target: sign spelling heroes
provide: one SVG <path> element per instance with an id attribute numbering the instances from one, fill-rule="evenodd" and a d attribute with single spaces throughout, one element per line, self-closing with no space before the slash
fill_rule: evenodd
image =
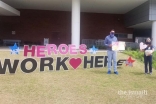
<path id="1" fill-rule="evenodd" d="M 45 71 L 45 67 L 48 67 L 49 70 L 54 70 L 59 71 L 61 68 L 62 66 L 63 70 L 69 70 L 68 66 L 70 65 L 74 70 L 78 68 L 81 64 L 83 64 L 83 68 L 86 69 L 88 65 L 89 68 L 99 68 L 106 67 L 107 65 L 107 56 L 88 56 L 87 53 L 87 47 L 84 43 L 80 45 L 78 50 L 77 50 L 75 45 L 71 45 L 61 44 L 57 47 L 55 44 L 48 44 L 45 46 L 38 46 L 32 45 L 30 48 L 28 45 L 24 45 L 24 49 L 23 56 L 27 57 L 26 58 L 20 62 L 20 66 L 21 70 L 25 73 L 31 73 L 37 69 L 38 67 L 36 66 L 39 66 L 40 73 L 41 72 Z M 7 67 L 9 71 L 9 73 L 14 74 L 16 73 L 17 65 L 18 67 L 20 59 L 13 60 L 13 62 L 11 62 L 11 59 L 5 59 L 3 65 L 2 64 L 0 59 L 0 74 L 5 74 L 6 72 Z M 125 60 L 118 60 L 117 65 L 120 66 L 121 66 L 124 61 L 127 61 Z M 30 68 L 29 69 L 27 63 L 32 63 L 32 67 Z M 56 61 L 55 63 L 54 60 L 53 56 L 56 56 L 57 54 Z M 78 57 L 78 54 L 80 54 L 84 57 L 82 58 Z M 35 57 L 39 58 L 39 62 L 37 62 L 36 58 L 33 58 Z M 28 53 L 31 57 L 29 59 L 28 57 Z M 67 55 L 68 53 L 70 56 L 69 58 Z M 64 57 L 60 57 L 63 55 L 64 55 Z M 69 65 L 67 65 L 67 61 L 69 64 Z M 62 54 L 61 55 L 61 56 L 58 55 Z"/>

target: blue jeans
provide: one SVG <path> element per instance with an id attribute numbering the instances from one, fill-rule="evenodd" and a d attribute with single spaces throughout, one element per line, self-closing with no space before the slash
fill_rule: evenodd
<path id="1" fill-rule="evenodd" d="M 113 61 L 114 72 L 118 71 L 117 70 L 117 60 L 116 62 L 117 56 L 117 52 L 116 51 L 108 50 L 107 49 L 108 62 L 108 71 L 111 71 L 111 65 L 112 67 L 111 63 L 112 65 L 112 59 Z"/>

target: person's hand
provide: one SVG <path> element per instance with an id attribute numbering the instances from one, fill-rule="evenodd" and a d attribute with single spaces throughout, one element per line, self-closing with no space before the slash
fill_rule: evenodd
<path id="1" fill-rule="evenodd" d="M 109 47 L 112 47 L 112 44 L 110 44 Z"/>
<path id="2" fill-rule="evenodd" d="M 139 50 L 142 52 L 144 52 L 144 50 L 142 49 Z"/>
<path id="3" fill-rule="evenodd" d="M 149 53 L 148 56 L 151 56 L 152 54 L 153 53 Z"/>

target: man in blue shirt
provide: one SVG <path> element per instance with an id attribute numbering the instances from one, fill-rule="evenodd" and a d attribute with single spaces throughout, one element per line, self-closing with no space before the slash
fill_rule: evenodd
<path id="1" fill-rule="evenodd" d="M 114 36 L 115 32 L 113 29 L 109 32 L 111 33 L 107 36 L 106 37 L 104 43 L 104 44 L 107 48 L 108 63 L 108 70 L 107 74 L 111 74 L 111 64 L 113 59 L 114 73 L 114 74 L 118 74 L 117 69 L 117 61 L 116 60 L 117 56 L 117 52 L 112 50 L 112 42 L 117 42 L 118 41 L 116 36 Z"/>

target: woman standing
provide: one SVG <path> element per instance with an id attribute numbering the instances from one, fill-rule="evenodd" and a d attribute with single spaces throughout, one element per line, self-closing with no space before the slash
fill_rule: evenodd
<path id="1" fill-rule="evenodd" d="M 146 43 L 147 46 L 144 50 L 143 48 L 144 54 L 144 60 L 145 70 L 145 74 L 149 74 L 147 73 L 152 74 L 152 53 L 154 52 L 154 48 L 152 44 L 151 45 L 151 40 L 152 39 L 148 38 L 147 37 L 145 45 Z M 149 65 L 149 72 L 148 69 L 148 63 Z"/>

